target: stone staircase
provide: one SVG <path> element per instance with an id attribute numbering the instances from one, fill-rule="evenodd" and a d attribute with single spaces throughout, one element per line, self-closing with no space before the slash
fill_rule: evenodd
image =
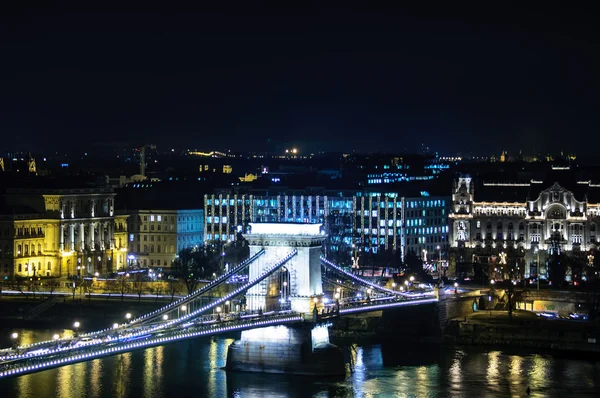
<path id="1" fill-rule="evenodd" d="M 57 296 L 53 296 L 43 301 L 43 302 L 36 306 L 31 309 L 24 317 L 25 318 L 23 319 L 30 320 L 40 315 L 44 312 L 49 309 L 56 304 L 57 300 Z"/>

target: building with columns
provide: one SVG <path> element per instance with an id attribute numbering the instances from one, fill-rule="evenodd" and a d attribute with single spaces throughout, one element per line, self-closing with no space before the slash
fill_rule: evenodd
<path id="1" fill-rule="evenodd" d="M 600 185 L 589 181 L 573 181 L 569 189 L 557 182 L 545 182 L 536 180 L 513 182 L 477 181 L 467 175 L 459 177 L 454 183 L 450 216 L 450 230 L 451 262 L 456 261 L 458 276 L 467 276 L 473 272 L 473 268 L 480 265 L 490 278 L 509 279 L 506 269 L 512 267 L 521 278 L 535 277 L 540 273 L 543 279 L 547 276 L 546 260 L 554 251 L 579 252 L 596 251 L 598 247 L 598 229 L 600 225 Z"/>
<path id="2" fill-rule="evenodd" d="M 4 216 L 0 228 L 5 232 L 2 234 L 3 258 L 2 270 L 7 269 L 6 275 L 29 276 L 33 274 L 60 277 L 80 276 L 109 273 L 126 264 L 127 257 L 126 224 L 122 218 L 115 218 L 114 209 L 114 194 L 111 188 L 86 188 L 84 189 L 8 189 L 4 196 L 4 204 L 9 213 Z"/>

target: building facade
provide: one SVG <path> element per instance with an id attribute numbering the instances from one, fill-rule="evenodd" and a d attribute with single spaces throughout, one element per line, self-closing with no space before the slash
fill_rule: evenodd
<path id="1" fill-rule="evenodd" d="M 462 274 L 468 274 L 470 265 L 481 264 L 491 278 L 511 278 L 506 268 L 524 278 L 535 277 L 540 274 L 542 278 L 548 277 L 545 262 L 553 251 L 579 252 L 594 251 L 598 248 L 599 204 L 587 200 L 597 196 L 598 186 L 586 181 L 576 182 L 580 192 L 575 193 L 555 182 L 551 185 L 536 181 L 513 183 L 482 182 L 475 190 L 475 181 L 468 176 L 462 176 L 455 182 L 452 198 L 450 237 L 452 255 L 457 263 L 469 264 Z M 481 197 L 478 201 L 478 191 Z"/>
<path id="2" fill-rule="evenodd" d="M 14 213 L 1 217 L 0 228 L 3 232 L 0 244 L 2 248 L 2 272 L 7 276 L 25 277 L 34 275 L 60 277 L 80 276 L 110 273 L 125 262 L 126 254 L 126 240 L 115 241 L 115 235 L 120 225 L 124 228 L 123 222 L 118 223 L 114 215 L 114 194 L 111 189 L 62 189 L 60 190 L 9 190 L 4 197 L 6 205 Z"/>
<path id="3" fill-rule="evenodd" d="M 140 267 L 172 267 L 178 252 L 184 248 L 197 246 L 203 242 L 203 209 L 196 210 L 138 210 L 128 212 L 127 217 L 128 242 L 129 246 L 128 265 Z"/>
<path id="4" fill-rule="evenodd" d="M 229 194 L 223 193 L 205 196 L 205 213 L 204 234 L 206 243 L 233 240 L 238 232 L 245 232 L 250 222 L 305 223 L 321 223 L 328 236 L 325 246 L 325 251 L 336 251 L 340 250 L 353 251 L 360 250 L 375 253 L 381 250 L 399 250 L 404 257 L 408 251 L 413 251 L 419 256 L 427 258 L 427 253 L 432 253 L 436 259 L 448 250 L 448 208 L 451 197 L 430 197 L 425 195 L 417 197 L 400 197 L 398 193 L 368 192 L 360 191 L 348 196 L 336 195 L 289 195 L 263 196 L 244 194 Z"/>

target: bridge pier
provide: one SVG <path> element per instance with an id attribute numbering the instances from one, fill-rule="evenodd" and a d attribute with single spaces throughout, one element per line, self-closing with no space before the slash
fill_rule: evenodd
<path id="1" fill-rule="evenodd" d="M 243 331 L 240 340 L 236 341 L 228 347 L 226 370 L 250 372 L 281 373 L 320 376 L 345 376 L 345 363 L 342 351 L 336 346 L 329 343 L 329 334 L 327 326 L 318 326 L 309 327 L 305 324 L 297 327 L 285 326 L 274 326 Z"/>

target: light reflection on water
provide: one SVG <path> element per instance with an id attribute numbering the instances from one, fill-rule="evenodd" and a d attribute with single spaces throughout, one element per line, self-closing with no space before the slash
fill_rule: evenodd
<path id="1" fill-rule="evenodd" d="M 356 346 L 348 352 L 348 358 L 353 357 L 353 371 L 344 379 L 324 379 L 284 375 L 229 373 L 222 369 L 226 364 L 227 347 L 234 340 L 230 338 L 207 338 L 147 349 L 72 365 L 11 379 L 0 380 L 1 396 L 27 398 L 62 397 L 188 397 L 346 397 L 494 397 L 498 396 L 527 397 L 526 388 L 531 387 L 531 397 L 564 396 L 600 396 L 600 364 L 588 361 L 558 358 L 515 351 L 508 353 L 496 350 L 460 348 L 418 347 L 397 343 L 388 345 Z M 49 337 L 55 331 L 47 331 Z"/>

